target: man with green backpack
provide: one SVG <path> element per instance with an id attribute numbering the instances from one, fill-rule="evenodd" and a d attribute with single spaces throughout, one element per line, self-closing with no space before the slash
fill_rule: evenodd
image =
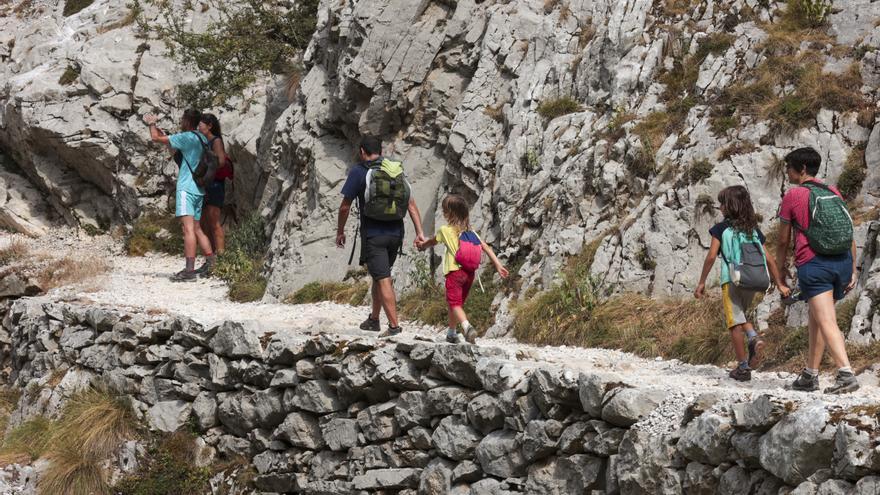
<path id="1" fill-rule="evenodd" d="M 834 384 L 823 391 L 827 393 L 838 394 L 852 392 L 860 387 L 850 365 L 845 347 L 844 337 L 837 323 L 835 301 L 841 300 L 856 284 L 856 248 L 853 238 L 853 224 L 845 203 L 837 189 L 816 179 L 821 165 L 821 158 L 817 151 L 809 147 L 794 150 L 784 158 L 789 182 L 798 186 L 789 190 L 783 198 L 779 214 L 781 222 L 777 257 L 784 277 L 789 244 L 794 230 L 794 255 L 802 301 L 806 301 L 809 307 L 809 345 L 807 366 L 790 387 L 795 390 L 814 391 L 819 389 L 818 370 L 826 345 L 838 369 Z"/>
<path id="2" fill-rule="evenodd" d="M 360 325 L 361 330 L 380 331 L 379 314 L 384 307 L 389 327 L 380 336 L 391 336 L 401 332 L 396 309 L 396 298 L 391 277 L 391 271 L 398 254 L 402 252 L 404 229 L 403 218 L 409 213 L 416 232 L 416 243 L 424 242 L 420 212 L 414 200 L 401 163 L 382 156 L 381 141 L 375 137 L 367 136 L 362 139 L 359 150 L 360 161 L 351 168 L 342 190 L 343 199 L 339 209 L 336 240 L 336 245 L 341 248 L 345 245 L 346 239 L 344 228 L 350 213 L 352 203 L 357 200 L 360 219 L 359 229 L 361 245 L 360 264 L 366 266 L 373 280 L 371 291 L 372 297 L 371 315 Z"/>

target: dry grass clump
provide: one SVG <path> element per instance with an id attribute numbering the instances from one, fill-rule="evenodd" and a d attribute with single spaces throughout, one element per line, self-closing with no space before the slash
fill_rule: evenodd
<path id="1" fill-rule="evenodd" d="M 6 434 L 0 447 L 0 466 L 6 466 L 12 464 L 29 463 L 41 457 L 49 446 L 53 432 L 53 423 L 46 418 L 38 416 L 19 425 Z M 8 420 L 8 415 L 4 422 Z"/>
<path id="2" fill-rule="evenodd" d="M 81 283 L 87 280 L 95 278 L 106 273 L 110 270 L 110 266 L 108 262 L 102 259 L 96 259 L 92 258 L 84 259 L 79 259 L 68 256 L 57 260 L 50 261 L 36 276 L 39 287 L 45 291 L 62 286 Z"/>
<path id="3" fill-rule="evenodd" d="M 304 286 L 286 298 L 284 302 L 288 304 L 301 304 L 314 303 L 324 301 L 332 301 L 341 304 L 347 304 L 355 306 L 363 304 L 365 298 L 370 288 L 370 284 L 365 281 L 360 281 L 356 282 L 312 282 Z"/>
<path id="4" fill-rule="evenodd" d="M 734 156 L 751 153 L 758 150 L 758 147 L 754 144 L 748 141 L 737 141 L 722 149 L 719 155 L 719 161 L 723 161 L 729 159 Z"/>
<path id="5" fill-rule="evenodd" d="M 17 239 L 13 239 L 7 247 L 0 248 L 0 267 L 8 265 L 23 259 L 28 256 L 30 251 L 28 245 L 24 241 Z"/>
<path id="6" fill-rule="evenodd" d="M 564 96 L 558 98 L 544 99 L 538 106 L 537 111 L 541 116 L 549 121 L 562 116 L 581 111 L 582 107 L 579 103 L 569 96 Z"/>
<path id="7" fill-rule="evenodd" d="M 210 492 L 209 480 L 212 474 L 211 470 L 205 467 L 198 468 L 193 464 L 197 454 L 194 436 L 189 432 L 180 431 L 158 439 L 149 446 L 147 457 L 138 472 L 121 480 L 114 488 L 115 493 L 122 495 L 145 495 L 203 493 Z"/>
<path id="8" fill-rule="evenodd" d="M 183 250 L 183 240 L 182 231 L 178 220 L 172 215 L 159 212 L 147 212 L 139 217 L 134 223 L 132 231 L 125 241 L 125 247 L 128 254 L 134 256 L 142 256 L 149 252 L 162 252 L 168 254 L 179 255 Z"/>

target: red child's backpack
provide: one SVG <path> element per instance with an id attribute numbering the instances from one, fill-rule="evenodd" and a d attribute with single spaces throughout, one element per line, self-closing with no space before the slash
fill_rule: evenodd
<path id="1" fill-rule="evenodd" d="M 455 255 L 455 261 L 464 271 L 473 273 L 479 268 L 481 261 L 482 253 L 481 242 L 474 231 L 463 231 L 459 237 L 459 248 Z"/>

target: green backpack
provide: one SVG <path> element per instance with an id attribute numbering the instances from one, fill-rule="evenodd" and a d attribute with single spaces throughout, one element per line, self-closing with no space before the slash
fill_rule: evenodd
<path id="1" fill-rule="evenodd" d="M 407 212 L 412 190 L 406 179 L 401 162 L 393 161 L 386 158 L 381 159 L 363 165 L 369 169 L 366 176 L 366 184 L 363 211 L 363 215 L 374 220 L 385 221 L 403 220 Z"/>
<path id="2" fill-rule="evenodd" d="M 810 190 L 809 201 L 809 227 L 805 230 L 801 229 L 807 237 L 810 246 L 817 254 L 826 255 L 838 255 L 848 252 L 851 248 L 853 240 L 853 222 L 844 201 L 827 186 L 816 182 L 807 182 L 802 185 Z"/>

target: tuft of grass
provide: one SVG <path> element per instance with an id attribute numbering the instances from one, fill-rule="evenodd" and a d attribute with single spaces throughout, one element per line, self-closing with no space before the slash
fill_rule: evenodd
<path id="1" fill-rule="evenodd" d="M 62 13 L 64 17 L 68 17 L 77 13 L 78 13 L 92 4 L 95 0 L 66 0 L 64 6 Z"/>
<path id="2" fill-rule="evenodd" d="M 608 124 L 606 132 L 604 136 L 611 142 L 615 142 L 625 136 L 625 130 L 624 125 L 629 122 L 633 121 L 636 117 L 634 113 L 626 111 L 622 108 L 618 108 L 614 112 Z"/>
<path id="3" fill-rule="evenodd" d="M 569 96 L 542 100 L 536 111 L 545 119 L 550 120 L 569 114 L 581 111 L 582 107 L 579 103 Z"/>
<path id="4" fill-rule="evenodd" d="M 162 495 L 170 493 L 202 493 L 210 490 L 209 481 L 212 473 L 209 469 L 196 467 L 193 462 L 196 455 L 195 438 L 193 434 L 181 431 L 158 439 L 151 444 L 145 461 L 138 472 L 121 480 L 114 488 L 115 492 L 121 495 Z"/>
<path id="5" fill-rule="evenodd" d="M 845 199 L 850 200 L 854 199 L 861 190 L 864 181 L 867 175 L 867 165 L 865 159 L 865 146 L 852 148 L 846 163 L 838 179 L 837 184 L 838 188 Z"/>
<path id="6" fill-rule="evenodd" d="M 54 425 L 50 420 L 42 416 L 37 416 L 12 429 L 5 437 L 0 448 L 0 467 L 16 463 L 29 463 L 39 458 L 46 452 L 52 438 Z"/>
<path id="7" fill-rule="evenodd" d="M 692 184 L 697 184 L 709 178 L 712 174 L 714 166 L 708 159 L 702 158 L 692 162 L 688 170 L 688 181 Z"/>
<path id="8" fill-rule="evenodd" d="M 696 9 L 700 2 L 696 0 L 663 0 L 661 6 L 663 15 L 667 17 L 677 17 L 692 12 Z"/>
<path id="9" fill-rule="evenodd" d="M 324 301 L 331 301 L 342 304 L 348 304 L 354 306 L 361 305 L 370 289 L 370 282 L 362 281 L 352 283 L 338 282 L 312 282 L 305 285 L 294 293 L 287 297 L 284 302 L 288 304 L 299 304 L 314 303 Z"/>
<path id="10" fill-rule="evenodd" d="M 837 322 L 840 329 L 845 335 L 848 333 L 852 325 L 852 319 L 854 318 L 858 301 L 858 297 L 851 297 L 839 302 L 836 306 L 836 310 Z"/>
<path id="11" fill-rule="evenodd" d="M 36 277 L 38 285 L 44 291 L 67 285 L 76 284 L 95 278 L 106 273 L 110 270 L 110 265 L 106 260 L 93 258 L 81 259 L 66 256 L 66 257 L 53 261 L 39 272 Z"/>
<path id="12" fill-rule="evenodd" d="M 758 150 L 758 147 L 752 143 L 747 141 L 736 141 L 723 149 L 719 154 L 719 160 L 722 161 L 729 159 L 734 156 L 751 153 Z"/>
<path id="13" fill-rule="evenodd" d="M 149 252 L 159 252 L 168 254 L 177 255 L 183 252 L 183 237 L 179 221 L 171 215 L 153 211 L 140 216 L 134 223 L 132 231 L 125 241 L 125 249 L 130 256 L 142 256 Z"/>
<path id="14" fill-rule="evenodd" d="M 715 213 L 715 202 L 711 196 L 707 194 L 700 194 L 695 201 L 695 217 L 698 219 L 707 216 L 712 217 Z"/>
<path id="15" fill-rule="evenodd" d="M 265 293 L 267 281 L 262 274 L 268 241 L 266 237 L 264 220 L 257 212 L 253 212 L 235 227 L 228 232 L 226 239 L 226 251 L 218 256 L 217 264 L 214 269 L 214 274 L 228 283 L 229 287 L 229 298 L 234 301 L 241 302 L 249 302 L 261 299 Z"/>
<path id="16" fill-rule="evenodd" d="M 21 260 L 27 257 L 29 253 L 29 248 L 26 243 L 18 239 L 13 239 L 7 247 L 0 248 L 0 267 L 8 265 Z"/>
<path id="17" fill-rule="evenodd" d="M 58 84 L 64 86 L 69 85 L 73 83 L 79 78 L 80 74 L 80 69 L 72 65 L 68 65 L 63 73 L 59 79 Z"/>
<path id="18" fill-rule="evenodd" d="M 4 387 L 0 387 L 0 433 L 5 432 L 8 425 L 9 417 L 15 409 L 21 396 L 21 391 L 17 389 Z M 0 442 L 0 449 L 2 449 L 2 442 Z M 0 456 L 2 456 L 2 450 L 0 450 Z"/>

